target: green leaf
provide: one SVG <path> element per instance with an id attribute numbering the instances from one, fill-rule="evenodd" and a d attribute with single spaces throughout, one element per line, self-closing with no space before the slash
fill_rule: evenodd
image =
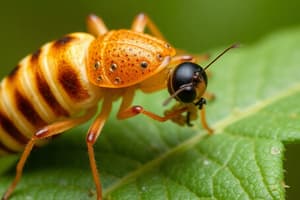
<path id="1" fill-rule="evenodd" d="M 115 116 L 117 106 L 107 123 L 99 140 L 96 145 L 96 158 L 101 175 L 105 198 L 113 200 L 122 199 L 156 199 L 198 199 L 202 200 L 249 199 L 285 199 L 285 184 L 283 174 L 283 165 L 284 143 L 299 142 L 300 138 L 300 109 L 298 105 L 300 101 L 299 61 L 300 57 L 300 29 L 297 28 L 278 32 L 269 36 L 255 44 L 230 51 L 211 68 L 212 76 L 209 80 L 208 90 L 216 94 L 216 99 L 207 105 L 207 118 L 215 130 L 215 134 L 211 136 L 206 135 L 198 120 L 193 128 L 185 127 L 180 127 L 170 122 L 159 123 L 142 116 L 123 121 L 116 121 Z M 95 191 L 88 162 L 85 141 L 85 134 L 90 123 L 70 131 L 53 141 L 47 146 L 34 151 L 27 163 L 22 180 L 15 191 L 12 200 L 25 199 L 95 199 Z M 163 100 L 168 96 L 167 91 L 154 94 L 137 94 L 135 103 L 142 105 L 147 109 L 160 113 L 165 109 L 162 105 Z M 12 170 L 1 176 L 0 192 L 3 193 L 14 176 L 14 171 Z"/>

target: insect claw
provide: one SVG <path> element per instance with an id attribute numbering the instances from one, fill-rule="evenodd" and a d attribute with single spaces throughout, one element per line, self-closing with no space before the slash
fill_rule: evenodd
<path id="1" fill-rule="evenodd" d="M 190 121 L 190 117 L 191 113 L 189 112 L 187 112 L 186 121 L 187 126 L 192 127 L 193 125 Z"/>
<path id="2" fill-rule="evenodd" d="M 195 103 L 196 107 L 197 105 L 200 111 L 203 107 L 203 105 L 207 103 L 205 98 L 201 97 L 203 98 L 199 98 L 201 99 Z"/>

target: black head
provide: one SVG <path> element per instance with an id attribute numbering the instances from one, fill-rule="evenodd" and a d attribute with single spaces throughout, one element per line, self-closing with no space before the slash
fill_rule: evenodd
<path id="1" fill-rule="evenodd" d="M 164 106 L 173 98 L 181 102 L 186 103 L 194 103 L 197 105 L 198 102 L 200 102 L 205 91 L 207 86 L 207 76 L 205 71 L 217 60 L 224 54 L 229 50 L 238 46 L 239 45 L 235 44 L 227 48 L 208 64 L 207 66 L 203 68 L 199 65 L 191 62 L 184 62 L 175 67 L 174 71 L 171 71 L 168 79 L 168 90 L 171 96 L 164 102 Z"/>
<path id="2" fill-rule="evenodd" d="M 195 101 L 200 99 L 203 95 L 205 91 L 207 84 L 207 77 L 206 73 L 203 68 L 199 65 L 191 62 L 185 62 L 180 64 L 179 64 L 171 74 L 169 77 L 168 84 L 168 90 L 171 95 L 175 93 L 178 93 L 175 97 L 177 100 L 185 103 L 191 103 Z"/>

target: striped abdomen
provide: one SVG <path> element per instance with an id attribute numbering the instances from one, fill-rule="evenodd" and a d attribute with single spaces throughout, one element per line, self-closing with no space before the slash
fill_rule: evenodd
<path id="1" fill-rule="evenodd" d="M 61 119 L 71 117 L 87 108 L 96 104 L 99 99 L 99 89 L 90 84 L 87 78 L 86 71 L 86 58 L 87 50 L 94 37 L 88 34 L 82 33 L 75 33 L 66 36 L 59 40 L 49 43 L 45 45 L 35 53 L 24 58 L 17 66 L 7 77 L 3 79 L 0 85 L 0 155 L 6 153 L 17 152 L 21 151 L 32 135 L 40 128 Z"/>

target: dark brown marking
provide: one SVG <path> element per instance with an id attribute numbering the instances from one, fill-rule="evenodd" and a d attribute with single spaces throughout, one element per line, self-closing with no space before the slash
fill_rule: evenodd
<path id="1" fill-rule="evenodd" d="M 60 39 L 59 39 L 53 43 L 53 47 L 58 48 L 65 45 L 65 44 L 69 43 L 74 39 L 76 38 L 69 35 L 68 35 L 64 37 Z"/>
<path id="2" fill-rule="evenodd" d="M 43 76 L 39 73 L 36 70 L 36 73 L 37 87 L 44 100 L 57 116 L 69 116 L 69 114 L 59 103 L 53 94 L 47 82 Z"/>
<path id="3" fill-rule="evenodd" d="M 39 92 L 43 98 L 44 100 L 49 106 L 52 109 L 56 116 L 69 116 L 68 112 L 60 105 L 55 97 L 52 92 L 48 84 L 41 71 L 40 70 L 39 60 L 41 53 L 41 49 L 38 49 L 36 52 L 31 55 L 30 62 L 30 66 L 35 76 L 37 88 L 38 88 Z"/>
<path id="4" fill-rule="evenodd" d="M 41 53 L 41 49 L 39 49 L 31 55 L 30 62 L 34 63 L 38 61 L 39 58 Z"/>
<path id="5" fill-rule="evenodd" d="M 78 77 L 78 75 L 76 71 L 75 71 L 70 67 L 65 66 L 61 66 L 61 70 L 59 71 L 58 78 L 59 81 L 62 86 L 67 94 L 73 99 L 76 101 L 79 101 L 87 99 L 89 96 L 88 92 L 82 85 Z"/>
<path id="6" fill-rule="evenodd" d="M 13 123 L 8 117 L 1 113 L 0 114 L 0 124 L 5 132 L 6 132 L 11 136 L 18 142 L 21 144 L 28 144 L 26 143 L 30 140 L 22 134 L 16 127 Z"/>
<path id="7" fill-rule="evenodd" d="M 18 69 L 19 71 L 20 65 L 19 64 L 9 73 L 8 78 L 10 79 L 14 79 L 15 75 L 16 76 Z"/>
<path id="8" fill-rule="evenodd" d="M 148 63 L 146 61 L 142 61 L 140 64 L 141 67 L 143 68 L 147 68 L 148 67 Z"/>
<path id="9" fill-rule="evenodd" d="M 15 98 L 16 104 L 18 109 L 23 115 L 34 127 L 39 128 L 40 128 L 46 125 L 46 122 L 42 119 L 34 108 L 30 101 L 25 97 L 17 90 L 16 90 L 15 94 Z"/>

